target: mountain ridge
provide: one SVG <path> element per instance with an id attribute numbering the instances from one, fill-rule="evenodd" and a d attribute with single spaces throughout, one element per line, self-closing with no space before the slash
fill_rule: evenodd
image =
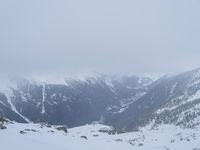
<path id="1" fill-rule="evenodd" d="M 128 130 L 134 130 L 141 126 L 145 126 L 149 123 L 154 122 L 155 126 L 162 123 L 171 124 L 187 127 L 192 127 L 197 126 L 200 122 L 200 69 L 198 69 L 171 75 L 165 75 L 154 81 L 151 78 L 144 76 L 139 77 L 134 75 L 120 76 L 111 77 L 103 75 L 94 76 L 80 79 L 66 79 L 64 84 L 60 84 L 41 82 L 33 82 L 23 78 L 15 79 L 16 86 L 10 88 L 13 94 L 9 102 L 5 93 L 0 93 L 0 114 L 4 116 L 20 122 L 27 122 L 26 118 L 33 122 L 44 122 L 52 124 L 63 124 L 72 127 L 78 126 L 93 122 L 99 121 L 105 124 L 124 129 Z M 12 109 L 13 105 L 16 109 Z"/>

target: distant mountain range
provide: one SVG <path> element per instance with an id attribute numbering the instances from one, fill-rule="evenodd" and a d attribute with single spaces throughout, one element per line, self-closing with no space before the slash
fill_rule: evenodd
<path id="1" fill-rule="evenodd" d="M 17 78 L 11 79 L 8 85 L 1 89 L 0 98 L 0 115 L 18 122 L 43 122 L 56 125 L 61 124 L 70 127 L 78 126 L 93 122 L 97 122 L 128 130 L 133 130 L 150 123 L 154 124 L 156 126 L 162 123 L 169 124 L 173 124 L 184 127 L 194 127 L 200 123 L 200 69 L 196 69 L 194 70 L 174 75 L 165 75 L 156 80 L 153 79 L 149 76 L 128 75 L 108 76 L 107 75 L 89 76 L 82 79 L 66 79 L 64 83 L 60 84 L 34 81 L 22 78 Z"/>

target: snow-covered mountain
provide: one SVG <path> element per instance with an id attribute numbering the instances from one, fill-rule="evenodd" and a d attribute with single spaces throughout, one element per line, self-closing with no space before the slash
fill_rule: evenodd
<path id="1" fill-rule="evenodd" d="M 135 129 L 139 126 L 145 125 L 153 121 L 157 125 L 164 123 L 167 124 L 171 124 L 178 125 L 184 127 L 194 127 L 200 124 L 200 117 L 199 119 L 200 113 L 200 69 L 196 69 L 194 70 L 174 75 L 168 75 L 164 76 L 150 85 L 149 90 L 147 93 L 135 102 L 130 105 L 128 109 L 124 112 L 113 117 L 112 122 L 114 122 L 115 126 L 120 127 L 124 126 L 126 123 L 125 127 L 130 130 Z"/>
<path id="2" fill-rule="evenodd" d="M 94 76 L 88 76 L 84 78 L 65 78 L 64 82 L 59 84 L 47 82 L 42 82 L 24 79 L 25 78 L 17 78 L 10 80 L 9 86 L 2 88 L 0 96 L 0 115 L 19 122 L 42 122 L 56 125 L 61 124 L 66 125 L 69 127 L 74 127 L 94 122 L 103 123 L 121 129 L 130 130 L 134 130 L 142 126 L 152 123 L 156 126 L 163 123 L 177 125 L 183 127 L 197 127 L 200 123 L 200 68 L 186 72 L 173 75 L 167 75 L 163 76 L 157 80 L 153 80 L 148 76 L 125 75 L 111 76 L 102 75 Z"/>
<path id="3" fill-rule="evenodd" d="M 123 75 L 113 76 L 108 76 L 102 75 L 83 78 L 65 78 L 64 82 L 60 83 L 34 80 L 30 80 L 23 78 L 16 78 L 9 80 L 1 85 L 0 90 L 0 115 L 12 121 L 7 121 L 0 117 L 0 141 L 4 143 L 2 148 L 7 150 L 16 149 L 58 149 L 62 150 L 97 149 L 128 149 L 138 149 L 145 150 L 149 149 L 160 150 L 172 150 L 181 149 L 186 150 L 190 149 L 195 150 L 199 150 L 200 130 L 200 69 L 197 69 L 178 74 L 161 76 L 158 80 L 154 80 L 148 76 Z M 8 144 L 11 140 L 13 144 Z"/>
<path id="4" fill-rule="evenodd" d="M 110 118 L 113 114 L 117 114 L 122 112 L 126 110 L 128 106 L 148 92 L 148 86 L 154 81 L 150 78 L 145 76 L 140 77 L 132 75 L 122 76 L 111 76 L 99 75 L 97 76 L 89 76 L 82 78 L 66 78 L 63 83 L 49 82 L 44 82 L 36 80 L 29 80 L 22 78 L 16 78 L 9 80 L 7 85 L 3 86 L 0 96 L 0 115 L 19 122 L 44 122 L 52 124 L 64 124 L 70 127 L 82 125 L 96 121 L 104 122 Z"/>

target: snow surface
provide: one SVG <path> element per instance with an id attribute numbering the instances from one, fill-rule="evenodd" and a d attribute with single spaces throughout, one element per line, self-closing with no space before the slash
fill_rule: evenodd
<path id="1" fill-rule="evenodd" d="M 44 114 L 45 112 L 44 101 L 45 103 L 45 98 L 46 84 L 44 82 L 42 85 L 42 109 L 41 113 Z"/>
<path id="2" fill-rule="evenodd" d="M 63 131 L 57 131 L 56 126 L 48 127 L 43 125 L 30 123 L 26 124 L 15 123 L 11 124 L 10 123 L 6 125 L 7 129 L 1 130 L 0 131 L 1 150 L 12 150 L 16 149 L 25 150 L 29 149 L 30 150 L 47 150 L 45 149 L 52 150 L 123 150 L 170 150 L 192 150 L 196 148 L 200 148 L 200 128 L 192 129 L 183 129 L 170 125 L 162 125 L 154 129 L 149 126 L 141 129 L 138 131 L 115 135 L 109 135 L 106 133 L 100 133 L 99 130 L 101 129 L 108 130 L 112 130 L 112 127 L 107 126 L 99 124 L 94 124 L 82 126 L 74 128 L 68 129 L 68 134 Z M 20 131 L 24 131 L 24 134 L 20 134 Z M 88 137 L 86 139 L 80 137 L 82 136 Z"/>

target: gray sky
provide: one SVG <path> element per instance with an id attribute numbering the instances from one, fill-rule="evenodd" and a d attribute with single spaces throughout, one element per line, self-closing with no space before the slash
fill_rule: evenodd
<path id="1" fill-rule="evenodd" d="M 174 72 L 186 70 L 200 66 L 200 18 L 200 0 L 108 0 L 28 0 L 0 0 L 0 64 L 1 72 L 17 73 L 21 72 L 25 73 L 52 72 L 72 72 L 93 71 L 105 73 L 115 72 L 134 72 L 138 73 L 149 72 Z"/>

